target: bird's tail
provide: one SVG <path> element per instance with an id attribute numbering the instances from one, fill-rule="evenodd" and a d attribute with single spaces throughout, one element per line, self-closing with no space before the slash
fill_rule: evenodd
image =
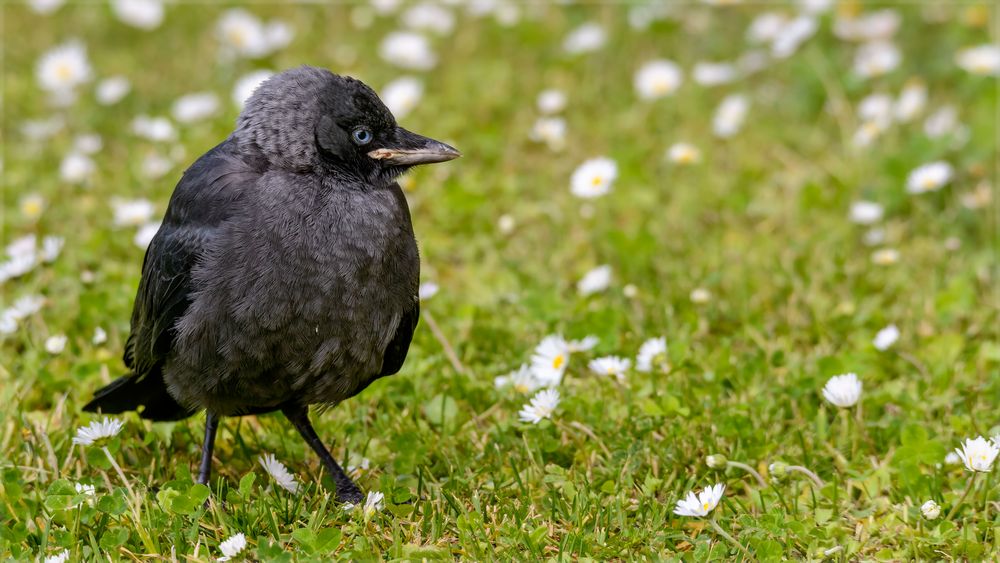
<path id="1" fill-rule="evenodd" d="M 116 414 L 135 409 L 142 418 L 157 421 L 174 421 L 183 419 L 193 415 L 195 411 L 181 405 L 169 394 L 159 369 L 155 369 L 151 372 L 142 376 L 130 375 L 121 377 L 95 392 L 93 399 L 83 407 L 83 411 Z"/>

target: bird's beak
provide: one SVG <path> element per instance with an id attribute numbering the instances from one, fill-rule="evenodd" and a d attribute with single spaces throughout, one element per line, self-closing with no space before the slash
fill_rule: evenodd
<path id="1" fill-rule="evenodd" d="M 399 127 L 392 145 L 376 149 L 367 153 L 369 157 L 386 164 L 404 166 L 412 166 L 450 161 L 461 156 L 460 152 L 454 148 L 442 142 L 410 132 Z"/>

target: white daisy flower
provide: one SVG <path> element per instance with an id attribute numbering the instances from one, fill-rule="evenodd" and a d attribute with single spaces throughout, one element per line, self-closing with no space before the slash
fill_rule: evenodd
<path id="1" fill-rule="evenodd" d="M 589 362 L 588 367 L 594 374 L 605 376 L 613 376 L 620 381 L 624 381 L 626 375 L 631 366 L 631 360 L 615 356 L 604 356 L 606 357 L 595 358 Z"/>
<path id="2" fill-rule="evenodd" d="M 727 84 L 735 80 L 738 74 L 736 67 L 732 63 L 716 62 L 699 62 L 695 64 L 692 74 L 694 82 L 703 86 L 713 86 Z"/>
<path id="3" fill-rule="evenodd" d="M 667 157 L 672 163 L 683 165 L 699 163 L 701 159 L 701 152 L 697 147 L 691 144 L 683 142 L 679 142 L 670 146 L 667 152 Z"/>
<path id="4" fill-rule="evenodd" d="M 46 338 L 44 345 L 45 349 L 49 354 L 56 355 L 62 353 L 65 349 L 68 339 L 67 335 L 54 335 Z"/>
<path id="5" fill-rule="evenodd" d="M 963 443 L 961 448 L 954 450 L 969 471 L 978 472 L 990 472 L 994 462 L 1000 452 L 998 445 L 980 436 L 974 439 L 966 439 Z"/>
<path id="6" fill-rule="evenodd" d="M 19 202 L 19 208 L 20 212 L 26 219 L 35 220 L 39 218 L 44 210 L 45 206 L 45 200 L 40 194 L 34 193 L 23 196 Z"/>
<path id="7" fill-rule="evenodd" d="M 125 226 L 137 226 L 149 221 L 153 215 L 154 211 L 154 207 L 151 201 L 144 199 L 126 200 L 116 199 L 112 199 L 111 203 L 113 208 L 113 224 L 118 227 Z"/>
<path id="8" fill-rule="evenodd" d="M 853 71 L 860 76 L 867 78 L 881 76 L 890 72 L 899 66 L 902 58 L 900 51 L 893 43 L 886 41 L 878 41 L 867 43 L 858 48 L 854 61 Z"/>
<path id="9" fill-rule="evenodd" d="M 377 13 L 381 15 L 387 15 L 397 11 L 402 4 L 402 0 L 370 0 L 370 4 Z"/>
<path id="10" fill-rule="evenodd" d="M 586 161 L 576 168 L 571 177 L 570 188 L 571 193 L 577 197 L 585 199 L 591 199 L 603 196 L 610 192 L 617 175 L 617 165 L 615 161 L 606 157 L 598 157 Z"/>
<path id="11" fill-rule="evenodd" d="M 587 272 L 577 283 L 577 290 L 581 296 L 586 296 L 605 291 L 609 286 L 611 281 L 612 271 L 610 265 L 601 265 Z"/>
<path id="12" fill-rule="evenodd" d="M 771 42 L 771 52 L 773 56 L 779 59 L 786 59 L 795 53 L 803 43 L 814 35 L 818 29 L 818 25 L 814 17 L 806 15 L 801 15 L 785 24 Z"/>
<path id="13" fill-rule="evenodd" d="M 809 14 L 821 14 L 830 10 L 834 4 L 834 0 L 798 0 L 797 4 L 802 11 Z"/>
<path id="14" fill-rule="evenodd" d="M 403 117 L 410 113 L 417 105 L 420 101 L 423 94 L 424 87 L 422 81 L 414 77 L 407 76 L 396 79 L 391 82 L 384 87 L 381 93 L 381 98 L 392 114 L 398 119 Z"/>
<path id="15" fill-rule="evenodd" d="M 72 444 L 77 444 L 85 446 L 89 446 L 105 439 L 113 437 L 119 433 L 123 428 L 124 424 L 121 420 L 108 417 L 104 417 L 102 421 L 93 421 L 89 425 L 78 428 L 75 436 L 72 440 Z"/>
<path id="16" fill-rule="evenodd" d="M 420 284 L 418 288 L 418 298 L 422 301 L 428 300 L 436 295 L 439 291 L 439 286 L 436 282 L 428 281 Z"/>
<path id="17" fill-rule="evenodd" d="M 144 115 L 140 115 L 133 119 L 131 125 L 131 129 L 134 134 L 149 141 L 159 142 L 174 141 L 177 136 L 176 131 L 171 121 L 167 118 L 158 116 L 154 117 Z"/>
<path id="18" fill-rule="evenodd" d="M 61 252 L 65 242 L 65 238 L 51 235 L 45 237 L 42 241 L 42 248 L 37 257 L 44 263 L 51 263 L 58 257 Z"/>
<path id="19" fill-rule="evenodd" d="M 141 225 L 133 237 L 133 242 L 135 246 L 143 250 L 147 249 L 149 245 L 161 226 L 161 222 L 152 222 Z"/>
<path id="20" fill-rule="evenodd" d="M 956 133 L 959 129 L 958 113 L 955 107 L 950 105 L 946 105 L 931 113 L 925 120 L 923 126 L 924 133 L 931 139 L 935 139 L 943 137 L 950 134 Z"/>
<path id="21" fill-rule="evenodd" d="M 382 41 L 379 48 L 379 54 L 382 59 L 401 68 L 422 71 L 431 70 L 437 63 L 437 59 L 427 38 L 419 33 L 406 31 L 396 31 L 387 35 Z"/>
<path id="22" fill-rule="evenodd" d="M 674 93 L 683 82 L 682 71 L 673 61 L 662 59 L 647 62 L 636 71 L 633 81 L 634 87 L 640 99 L 649 100 L 659 99 Z"/>
<path id="23" fill-rule="evenodd" d="M 232 91 L 231 98 L 236 105 L 242 108 L 247 100 L 260 85 L 269 78 L 275 74 L 269 70 L 257 70 L 244 75 L 237 80 Z"/>
<path id="24" fill-rule="evenodd" d="M 220 105 L 218 97 L 214 94 L 210 92 L 199 92 L 182 96 L 175 101 L 172 107 L 172 114 L 175 120 L 181 123 L 193 123 L 204 120 L 214 115 L 219 111 Z"/>
<path id="25" fill-rule="evenodd" d="M 674 513 L 681 516 L 702 517 L 707 515 L 717 507 L 723 496 L 726 486 L 720 483 L 706 488 L 697 495 L 692 491 L 688 493 L 687 497 L 677 502 Z"/>
<path id="26" fill-rule="evenodd" d="M 74 487 L 77 493 L 90 497 L 96 496 L 96 489 L 94 485 L 78 483 L 74 483 Z"/>
<path id="27" fill-rule="evenodd" d="M 363 514 L 365 518 L 369 518 L 383 508 L 384 494 L 376 491 L 368 491 L 363 509 Z"/>
<path id="28" fill-rule="evenodd" d="M 217 34 L 224 47 L 229 53 L 248 58 L 258 58 L 266 56 L 287 45 L 292 39 L 292 31 L 284 22 L 274 21 L 265 24 L 256 16 L 241 8 L 235 8 L 226 11 L 220 19 L 217 25 Z"/>
<path id="29" fill-rule="evenodd" d="M 904 123 L 911 121 L 923 111 L 927 102 L 928 94 L 926 85 L 921 80 L 910 80 L 905 85 L 895 105 L 894 112 L 897 120 Z"/>
<path id="30" fill-rule="evenodd" d="M 865 123 L 875 123 L 880 128 L 886 128 L 891 122 L 893 117 L 894 101 L 892 97 L 883 93 L 876 93 L 868 96 L 861 100 L 858 107 L 858 115 Z"/>
<path id="31" fill-rule="evenodd" d="M 538 392 L 519 412 L 519 419 L 523 422 L 529 422 L 533 424 L 537 424 L 543 419 L 551 418 L 553 413 L 560 401 L 560 395 L 557 389 L 545 389 Z"/>
<path id="32" fill-rule="evenodd" d="M 713 118 L 713 131 L 716 136 L 723 138 L 733 137 L 741 128 L 745 119 L 749 106 L 749 101 L 746 96 L 739 94 L 734 94 L 728 96 L 721 102 L 716 111 Z"/>
<path id="33" fill-rule="evenodd" d="M 746 36 L 747 40 L 753 43 L 764 43 L 773 41 L 788 22 L 786 15 L 779 12 L 765 12 L 756 16 L 747 29 Z"/>
<path id="34" fill-rule="evenodd" d="M 219 544 L 219 549 L 223 556 L 217 558 L 217 561 L 229 561 L 237 556 L 246 548 L 247 544 L 246 538 L 243 533 L 237 533 Z"/>
<path id="35" fill-rule="evenodd" d="M 503 376 L 494 377 L 494 386 L 498 389 L 510 386 L 517 392 L 524 394 L 533 392 L 543 386 L 535 377 L 530 367 L 523 363 L 519 368 Z"/>
<path id="36" fill-rule="evenodd" d="M 20 130 L 21 134 L 31 141 L 43 141 L 52 137 L 59 133 L 65 126 L 65 121 L 63 117 L 59 115 L 53 115 L 46 119 L 25 120 L 21 123 Z"/>
<path id="37" fill-rule="evenodd" d="M 956 56 L 956 62 L 959 67 L 972 74 L 988 76 L 996 76 L 1000 75 L 1000 46 L 993 44 L 985 44 L 968 48 L 958 52 Z"/>
<path id="38" fill-rule="evenodd" d="M 119 75 L 106 78 L 97 83 L 95 91 L 95 96 L 99 104 L 106 106 L 112 105 L 118 102 L 126 96 L 131 91 L 131 82 L 124 76 Z"/>
<path id="39" fill-rule="evenodd" d="M 884 215 L 884 207 L 877 203 L 868 201 L 861 200 L 853 202 L 850 209 L 849 218 L 854 223 L 862 225 L 870 225 L 881 221 Z"/>
<path id="40" fill-rule="evenodd" d="M 424 2 L 410 6 L 401 16 L 401 21 L 404 26 L 419 31 L 425 31 L 443 35 L 450 33 L 453 29 L 455 24 L 455 16 L 451 11 L 441 5 Z"/>
<path id="41" fill-rule="evenodd" d="M 164 6 L 160 0 L 111 0 L 111 7 L 117 18 L 125 24 L 144 30 L 151 30 L 159 27 L 164 18 Z"/>
<path id="42" fill-rule="evenodd" d="M 873 344 L 876 349 L 880 351 L 884 351 L 891 347 L 898 339 L 900 335 L 900 332 L 896 325 L 890 324 L 878 332 L 873 340 Z"/>
<path id="43" fill-rule="evenodd" d="M 568 34 L 563 43 L 563 49 L 570 54 L 579 54 L 592 52 L 601 48 L 606 42 L 606 33 L 603 27 L 596 23 L 592 22 L 588 22 L 576 28 Z"/>
<path id="44" fill-rule="evenodd" d="M 170 159 L 155 151 L 146 154 L 141 161 L 140 170 L 143 177 L 152 180 L 156 180 L 165 176 L 173 167 L 173 163 Z"/>
<path id="45" fill-rule="evenodd" d="M 922 514 L 925 518 L 929 520 L 933 520 L 937 519 L 940 515 L 941 511 L 941 507 L 933 500 L 929 500 L 922 504 L 920 509 Z"/>
<path id="46" fill-rule="evenodd" d="M 539 111 L 544 114 L 555 114 L 564 110 L 567 104 L 567 98 L 564 91 L 557 89 L 547 89 L 539 93 L 536 100 L 536 104 Z"/>
<path id="47" fill-rule="evenodd" d="M 29 7 L 36 13 L 42 15 L 48 15 L 55 12 L 57 10 L 65 3 L 65 0 L 28 0 Z"/>
<path id="48" fill-rule="evenodd" d="M 92 77 L 92 70 L 83 44 L 77 41 L 71 41 L 55 47 L 43 54 L 36 67 L 36 78 L 41 88 L 51 93 L 70 92 L 80 85 L 89 81 Z"/>
<path id="49" fill-rule="evenodd" d="M 704 288 L 699 287 L 692 290 L 689 295 L 689 299 L 696 304 L 703 304 L 707 303 L 712 300 L 712 295 L 710 291 Z"/>
<path id="50" fill-rule="evenodd" d="M 79 152 L 69 152 L 62 160 L 60 164 L 60 176 L 63 181 L 73 184 L 79 184 L 86 180 L 96 172 L 96 163 L 88 156 Z"/>
<path id="51" fill-rule="evenodd" d="M 69 549 L 64 549 L 64 550 L 54 555 L 48 556 L 44 559 L 44 563 L 65 563 L 69 561 L 70 555 Z"/>
<path id="52" fill-rule="evenodd" d="M 101 327 L 96 327 L 93 335 L 91 341 L 93 345 L 98 346 L 104 344 L 107 340 L 107 334 L 105 330 Z"/>
<path id="53" fill-rule="evenodd" d="M 504 214 L 499 217 L 497 221 L 497 226 L 499 230 L 502 234 L 510 234 L 516 228 L 517 222 L 513 216 L 509 214 Z"/>
<path id="54" fill-rule="evenodd" d="M 947 465 L 957 465 L 962 463 L 962 458 L 954 451 L 947 453 L 944 459 L 944 463 Z"/>
<path id="55" fill-rule="evenodd" d="M 890 39 L 898 30 L 901 22 L 901 18 L 898 12 L 890 9 L 884 9 L 853 17 L 838 17 L 834 23 L 834 33 L 838 38 L 848 41 L 855 41 L 860 42 Z"/>
<path id="56" fill-rule="evenodd" d="M 20 320 L 32 315 L 41 310 L 45 303 L 45 298 L 40 295 L 29 295 L 20 298 L 13 303 L 5 312 L 15 319 Z"/>
<path id="57" fill-rule="evenodd" d="M 668 351 L 666 337 L 655 337 L 647 340 L 641 345 L 637 355 L 636 364 L 636 370 L 642 372 L 648 372 L 652 371 L 654 362 L 659 358 L 665 358 Z"/>
<path id="58" fill-rule="evenodd" d="M 836 376 L 830 378 L 824 387 L 822 392 L 825 399 L 832 404 L 838 407 L 847 408 L 854 406 L 860 398 L 862 390 L 862 384 L 855 373 L 849 373 Z"/>
<path id="59" fill-rule="evenodd" d="M 567 127 L 565 119 L 558 116 L 542 116 L 537 119 L 529 133 L 529 137 L 532 141 L 544 143 L 552 150 L 557 151 L 561 150 L 565 147 L 565 143 Z"/>
<path id="60" fill-rule="evenodd" d="M 299 484 L 284 464 L 277 460 L 273 454 L 268 454 L 258 458 L 259 463 L 277 484 L 284 489 L 294 494 L 298 491 Z"/>
<path id="61" fill-rule="evenodd" d="M 898 250 L 891 248 L 883 248 L 872 253 L 871 258 L 872 262 L 877 265 L 886 266 L 894 264 L 898 262 L 900 258 L 900 254 Z"/>
<path id="62" fill-rule="evenodd" d="M 586 352 L 592 350 L 599 342 L 599 338 L 594 335 L 590 335 L 578 340 L 572 340 L 567 342 L 567 349 L 572 353 Z"/>
<path id="63" fill-rule="evenodd" d="M 906 187 L 908 193 L 917 194 L 939 190 L 951 181 L 953 174 L 953 168 L 949 163 L 942 161 L 936 161 L 921 166 L 913 170 L 907 178 Z"/>
<path id="64" fill-rule="evenodd" d="M 560 383 L 567 367 L 570 354 L 569 345 L 563 337 L 558 335 L 551 335 L 544 338 L 534 350 L 531 360 L 531 370 L 535 378 L 542 386 L 551 387 Z"/>
<path id="65" fill-rule="evenodd" d="M 103 146 L 103 141 L 99 134 L 82 134 L 74 138 L 73 149 L 78 152 L 83 154 L 92 155 L 100 151 Z"/>

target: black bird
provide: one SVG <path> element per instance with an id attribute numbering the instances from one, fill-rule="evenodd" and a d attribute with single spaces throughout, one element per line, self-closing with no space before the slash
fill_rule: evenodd
<path id="1" fill-rule="evenodd" d="M 359 502 L 362 493 L 334 460 L 307 418 L 309 404 L 334 405 L 359 393 L 376 379 L 400 371 L 419 317 L 419 259 L 407 203 L 396 178 L 414 165 L 448 161 L 461 155 L 453 147 L 403 129 L 371 88 L 355 79 L 305 65 L 274 76 L 261 85 L 248 100 L 232 134 L 188 168 L 173 192 L 163 223 L 146 252 L 123 359 L 131 373 L 98 390 L 84 411 L 111 413 L 138 410 L 140 416 L 155 421 L 178 420 L 206 410 L 206 430 L 197 482 L 208 484 L 218 418 L 281 411 L 316 452 L 336 483 L 340 501 Z"/>

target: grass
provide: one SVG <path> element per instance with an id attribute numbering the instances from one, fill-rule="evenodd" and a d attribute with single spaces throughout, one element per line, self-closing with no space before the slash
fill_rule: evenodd
<path id="1" fill-rule="evenodd" d="M 60 258 L 2 286 L 5 306 L 22 295 L 41 293 L 48 304 L 0 343 L 0 559 L 26 560 L 70 550 L 72 559 L 214 560 L 220 542 L 240 531 L 250 540 L 246 555 L 262 560 L 389 559 L 682 559 L 985 560 L 1000 556 L 997 470 L 982 476 L 969 493 L 970 472 L 942 461 L 965 438 L 996 433 L 1000 398 L 996 204 L 970 210 L 961 198 L 981 183 L 997 186 L 997 81 L 959 70 L 952 58 L 957 49 L 996 40 L 996 9 L 968 4 L 940 7 L 941 22 L 924 19 L 931 6 L 899 5 L 901 68 L 866 81 L 850 73 L 855 47 L 832 36 L 832 13 L 820 18 L 820 31 L 792 57 L 731 85 L 706 89 L 691 82 L 690 68 L 698 60 L 733 60 L 747 50 L 743 31 L 762 5 L 716 9 L 692 4 L 642 33 L 629 28 L 622 5 L 524 7 L 521 22 L 509 28 L 462 15 L 454 32 L 433 41 L 442 62 L 425 76 L 424 100 L 403 122 L 410 129 L 447 140 L 465 152 L 461 160 L 412 172 L 409 194 L 426 279 L 439 282 L 442 291 L 424 304 L 444 338 L 421 323 L 403 371 L 316 417 L 317 429 L 341 460 L 370 459 L 358 482 L 387 496 L 384 511 L 344 513 L 315 457 L 280 415 L 223 420 L 211 491 L 192 483 L 205 418 L 153 425 L 132 415 L 107 450 L 124 472 L 125 484 L 101 448 L 72 446 L 74 431 L 94 418 L 79 411 L 93 390 L 124 372 L 119 360 L 143 256 L 130 229 L 111 226 L 113 197 L 152 199 L 161 214 L 182 168 L 229 133 L 238 110 L 227 100 L 235 78 L 257 67 L 281 69 L 308 62 L 360 77 L 377 88 L 403 73 L 376 56 L 378 41 L 398 24 L 390 16 L 363 30 L 351 26 L 351 5 L 252 5 L 253 13 L 287 20 L 297 32 L 291 46 L 262 61 L 217 62 L 213 26 L 226 6 L 170 4 L 163 26 L 149 33 L 123 26 L 104 5 L 72 4 L 45 18 L 18 4 L 0 7 L 3 28 L 3 236 L 6 241 L 30 233 L 67 238 Z M 912 76 L 929 85 L 928 111 L 953 103 L 969 133 L 965 145 L 925 137 L 918 121 L 894 125 L 867 150 L 853 148 L 857 103 L 871 92 L 897 93 Z M 122 103 L 108 108 L 95 104 L 89 88 L 69 110 L 52 110 L 36 86 L 33 67 L 41 53 L 72 36 L 84 42 L 97 75 L 127 74 L 135 87 Z M 537 425 L 520 423 L 516 413 L 529 398 L 492 381 L 527 360 L 542 336 L 601 337 L 596 350 L 572 357 L 554 417 Z M 167 115 L 177 96 L 202 89 L 219 93 L 225 110 L 212 119 L 179 128 L 182 159 L 162 180 L 143 179 L 138 164 L 149 151 L 169 150 L 131 135 L 129 123 L 139 113 Z M 660 334 L 669 340 L 669 370 L 629 374 L 626 385 L 587 372 L 588 358 L 609 354 L 632 356 L 644 340 Z M 567 91 L 568 146 L 557 153 L 528 141 L 537 92 L 550 86 Z M 686 82 L 674 96 L 650 104 L 638 101 L 631 86 L 634 69 L 656 56 L 671 58 L 686 70 Z M 610 195 L 587 204 L 569 195 L 569 177 L 579 162 L 600 154 L 616 159 L 620 174 Z M 860 198 L 885 206 L 886 246 L 899 249 L 898 264 L 875 266 L 862 227 L 847 221 L 848 207 Z M 76 133 L 102 136 L 96 175 L 83 187 L 63 183 L 57 170 Z M 713 521 L 740 545 L 722 537 L 708 520 L 673 515 L 675 501 L 718 481 L 728 486 Z M 742 91 L 753 101 L 746 123 L 737 136 L 721 141 L 711 133 L 712 114 L 723 96 Z M 597 53 L 573 57 L 560 52 L 561 37 L 588 19 L 606 25 L 612 40 Z M 952 183 L 939 191 L 914 197 L 903 189 L 909 171 L 939 158 L 956 167 Z M 839 412 L 819 394 L 830 375 L 856 371 L 865 384 L 860 406 Z M 272 452 L 304 483 L 298 495 L 276 488 L 255 460 Z M 66 129 L 41 144 L 23 139 L 21 122 L 64 114 Z M 615 271 L 610 289 L 581 298 L 574 284 L 589 268 L 606 263 Z M 681 139 L 702 148 L 703 163 L 683 168 L 663 161 L 664 149 Z M 723 454 L 766 475 L 766 488 L 742 469 L 714 470 L 705 464 L 707 454 Z M 870 344 L 876 332 L 891 322 L 901 327 L 900 342 L 883 353 Z M 38 221 L 24 217 L 17 202 L 27 193 L 41 193 L 48 205 Z M 824 480 L 821 488 L 795 471 L 781 479 L 767 472 L 773 462 L 804 466 Z M 43 344 L 51 334 L 69 335 L 66 351 L 49 355 Z M 945 509 L 937 520 L 922 519 L 919 506 L 932 498 Z M 688 294 L 699 286 L 712 292 L 709 303 L 693 304 Z M 75 483 L 94 484 L 97 496 L 89 500 L 76 492 Z M 451 345 L 466 373 L 458 373 L 441 343 Z M 517 221 L 509 235 L 497 226 L 504 213 Z M 98 325 L 110 335 L 102 346 L 90 343 Z"/>

